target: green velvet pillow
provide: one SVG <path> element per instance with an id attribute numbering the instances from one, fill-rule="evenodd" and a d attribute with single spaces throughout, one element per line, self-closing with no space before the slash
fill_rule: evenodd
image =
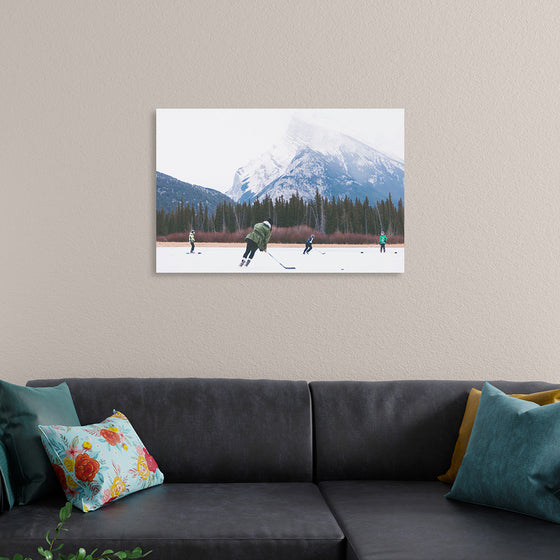
<path id="1" fill-rule="evenodd" d="M 11 482 L 15 497 L 15 504 L 24 505 L 44 495 L 60 489 L 60 486 L 41 443 L 40 433 L 37 426 L 41 424 L 49 424 L 80 425 L 68 386 L 64 383 L 54 387 L 44 387 L 40 388 L 24 387 L 0 381 L 0 439 L 7 452 Z"/>
<path id="2" fill-rule="evenodd" d="M 445 497 L 453 499 L 507 510 L 532 516 L 560 524 L 560 403 L 541 406 L 535 403 L 508 396 L 490 384 L 485 382 L 476 418 L 465 456 L 452 489 Z"/>

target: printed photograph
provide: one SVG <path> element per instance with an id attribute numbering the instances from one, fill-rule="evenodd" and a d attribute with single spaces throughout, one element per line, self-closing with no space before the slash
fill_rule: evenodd
<path id="1" fill-rule="evenodd" d="M 404 273 L 404 109 L 157 109 L 156 114 L 156 273 Z"/>

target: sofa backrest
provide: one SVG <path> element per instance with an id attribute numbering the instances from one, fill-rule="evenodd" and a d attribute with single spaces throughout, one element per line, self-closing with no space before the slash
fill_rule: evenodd
<path id="1" fill-rule="evenodd" d="M 417 381 L 359 382 L 314 382 L 310 384 L 314 422 L 315 476 L 318 481 L 362 479 L 432 480 L 447 471 L 465 409 L 467 398 L 472 387 L 481 388 L 483 382 L 422 380 Z M 491 382 L 506 393 L 528 393 L 559 388 L 559 386 L 541 382 L 498 382 Z"/>
<path id="2" fill-rule="evenodd" d="M 65 380 L 70 389 L 81 425 L 99 422 L 118 410 L 127 416 L 146 447 L 159 464 L 167 482 L 250 482 L 273 481 L 312 481 L 312 438 L 310 397 L 307 383 L 303 381 L 169 378 L 73 378 L 69 379 L 34 380 L 29 382 L 30 386 L 53 386 Z"/>

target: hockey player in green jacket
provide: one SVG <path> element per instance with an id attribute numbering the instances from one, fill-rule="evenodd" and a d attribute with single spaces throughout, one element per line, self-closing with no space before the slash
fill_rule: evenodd
<path id="1" fill-rule="evenodd" d="M 387 237 L 384 233 L 384 231 L 381 231 L 381 234 L 379 238 L 380 250 L 381 253 L 387 252 L 385 250 L 385 246 L 387 238 Z"/>
<path id="2" fill-rule="evenodd" d="M 263 221 L 265 222 L 255 224 L 253 231 L 246 236 L 246 249 L 241 262 L 239 266 L 249 266 L 250 262 L 258 248 L 261 251 L 267 251 L 267 246 L 271 236 L 271 219 Z"/>

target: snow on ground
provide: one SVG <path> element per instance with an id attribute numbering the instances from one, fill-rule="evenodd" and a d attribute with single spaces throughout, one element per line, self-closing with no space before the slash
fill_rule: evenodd
<path id="1" fill-rule="evenodd" d="M 243 274 L 254 273 L 404 273 L 404 247 L 395 248 L 387 247 L 386 253 L 381 254 L 378 247 L 327 247 L 323 249 L 316 245 L 309 254 L 303 256 L 303 247 L 276 247 L 269 245 L 268 253 L 257 251 L 249 267 L 238 267 L 244 251 L 244 247 L 208 246 L 197 248 L 194 254 L 189 253 L 187 247 L 167 247 L 161 246 L 156 248 L 156 273 L 238 273 Z M 287 270 L 269 256 L 272 255 L 285 266 L 295 267 L 295 270 Z"/>

